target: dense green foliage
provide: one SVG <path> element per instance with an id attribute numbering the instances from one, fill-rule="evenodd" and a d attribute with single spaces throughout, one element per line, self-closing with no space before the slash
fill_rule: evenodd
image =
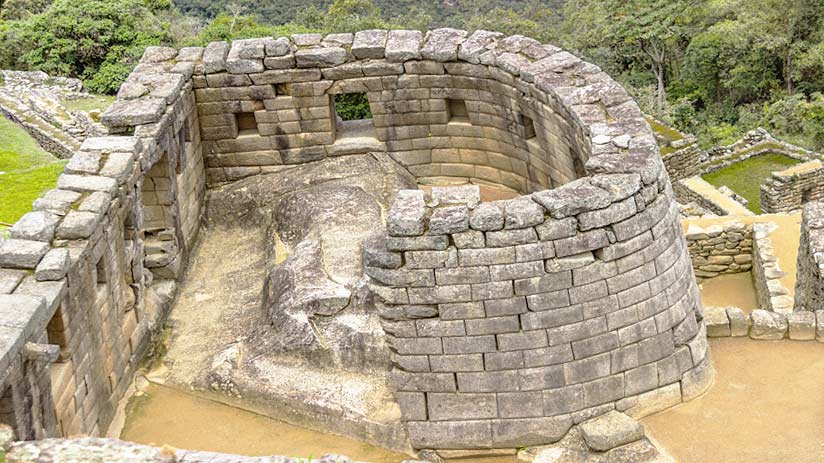
<path id="1" fill-rule="evenodd" d="M 372 115 L 368 100 L 365 93 L 350 93 L 335 95 L 335 107 L 336 113 L 341 119 L 345 121 L 365 119 L 371 119 Z"/>
<path id="2" fill-rule="evenodd" d="M 84 79 L 91 91 L 101 93 L 113 93 L 126 77 L 146 46 L 159 44 L 168 39 L 168 25 L 155 16 L 150 6 L 139 0 L 57 0 L 42 13 L 34 15 L 22 20 L 5 22 L 0 30 L 1 47 L 0 64 L 5 68 L 26 68 L 42 70 L 51 74 L 77 76 Z"/>
<path id="3" fill-rule="evenodd" d="M 150 44 L 202 45 L 211 41 L 260 36 L 277 36 L 314 31 L 323 32 L 398 27 L 417 29 L 448 27 L 497 30 L 509 34 L 523 34 L 563 46 L 600 65 L 628 88 L 646 111 L 684 131 L 696 134 L 703 145 L 728 143 L 760 124 L 788 140 L 816 150 L 824 147 L 824 0 L 236 0 L 230 4 L 207 0 L 155 0 L 0 0 L 0 68 L 41 69 L 50 73 L 81 77 L 92 91 L 113 93 L 134 65 L 143 49 Z"/>

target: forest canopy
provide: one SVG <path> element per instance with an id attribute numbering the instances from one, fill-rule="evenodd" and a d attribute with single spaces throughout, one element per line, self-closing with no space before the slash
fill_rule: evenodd
<path id="1" fill-rule="evenodd" d="M 80 77 L 92 92 L 114 93 L 132 69 L 146 46 L 163 44 L 178 47 L 239 38 L 288 35 L 301 32 L 342 32 L 373 28 L 428 29 L 442 27 L 497 30 L 509 34 L 521 34 L 557 44 L 597 64 L 625 85 L 646 112 L 697 136 L 704 146 L 731 142 L 748 130 L 762 126 L 787 139 L 812 149 L 824 150 L 824 0 L 333 0 L 238 0 L 230 4 L 205 0 L 0 0 L 0 69 L 39 69 L 55 75 Z"/>

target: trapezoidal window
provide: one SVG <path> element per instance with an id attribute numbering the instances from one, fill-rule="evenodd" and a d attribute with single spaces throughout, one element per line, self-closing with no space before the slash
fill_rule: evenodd
<path id="1" fill-rule="evenodd" d="M 456 122 L 469 123 L 469 113 L 465 101 L 461 99 L 447 99 L 446 102 L 447 109 L 449 116 L 449 122 Z"/>
<path id="2" fill-rule="evenodd" d="M 345 93 L 332 95 L 331 100 L 332 112 L 335 118 L 333 127 L 336 135 L 336 139 L 349 138 L 376 138 L 372 111 L 366 93 L 360 92 L 358 93 Z"/>
<path id="3" fill-rule="evenodd" d="M 258 130 L 257 121 L 253 112 L 244 112 L 240 113 L 235 113 L 236 120 L 236 124 L 238 129 L 238 136 L 249 135 L 255 135 L 259 134 Z"/>
<path id="4" fill-rule="evenodd" d="M 525 115 L 520 115 L 521 123 L 523 127 L 523 136 L 525 140 L 532 139 L 536 137 L 536 133 L 535 126 L 533 120 L 529 117 Z"/>

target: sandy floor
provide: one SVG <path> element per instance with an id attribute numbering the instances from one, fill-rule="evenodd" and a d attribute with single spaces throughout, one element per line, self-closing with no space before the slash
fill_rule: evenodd
<path id="1" fill-rule="evenodd" d="M 411 457 L 406 455 L 343 437 L 318 432 L 295 426 L 247 411 L 184 393 L 164 386 L 150 385 L 143 396 L 132 398 L 127 407 L 127 419 L 120 438 L 144 444 L 161 445 L 166 444 L 176 448 L 239 454 L 253 456 L 280 455 L 304 458 L 317 457 L 327 453 L 335 453 L 348 456 L 355 461 L 367 461 L 371 463 L 398 463 Z M 509 456 L 477 458 L 453 459 L 450 463 L 516 463 L 515 455 Z"/>
<path id="2" fill-rule="evenodd" d="M 701 296 L 704 307 L 716 306 L 719 307 L 737 307 L 748 313 L 758 308 L 758 303 L 755 293 L 755 289 L 750 272 L 736 274 L 724 275 L 705 280 L 700 284 L 701 290 Z"/>
<path id="3" fill-rule="evenodd" d="M 394 463 L 410 457 L 346 438 L 317 432 L 294 426 L 253 413 L 215 402 L 196 397 L 167 387 L 152 385 L 144 396 L 133 398 L 127 408 L 127 421 L 120 438 L 140 443 L 160 445 L 167 444 L 177 448 L 232 453 L 255 456 L 270 455 L 281 455 L 305 458 L 318 457 L 326 453 L 337 453 L 349 456 L 352 460 L 380 463 Z"/>
<path id="4" fill-rule="evenodd" d="M 725 338 L 710 340 L 712 354 L 717 372 L 714 385 L 704 397 L 644 419 L 647 432 L 682 463 L 734 462 L 785 463 L 824 462 L 824 344 L 813 342 L 770 342 Z"/>

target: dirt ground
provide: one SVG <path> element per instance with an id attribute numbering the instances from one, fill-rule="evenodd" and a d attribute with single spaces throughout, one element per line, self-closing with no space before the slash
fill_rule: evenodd
<path id="1" fill-rule="evenodd" d="M 756 341 L 744 338 L 716 338 L 709 341 L 716 372 L 715 383 L 705 396 L 642 420 L 649 435 L 682 463 L 734 462 L 785 463 L 824 462 L 824 345 L 816 342 Z"/>
<path id="2" fill-rule="evenodd" d="M 751 273 L 747 272 L 744 273 L 723 275 L 705 280 L 700 284 L 702 302 L 704 307 L 737 307 L 741 309 L 746 313 L 758 309 L 758 302 L 755 293 L 755 289 Z"/>

